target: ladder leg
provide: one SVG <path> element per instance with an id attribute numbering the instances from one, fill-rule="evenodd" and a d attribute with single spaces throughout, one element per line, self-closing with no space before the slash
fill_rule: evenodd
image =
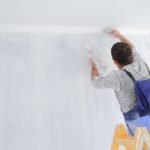
<path id="1" fill-rule="evenodd" d="M 148 145 L 147 143 L 144 143 L 144 150 L 149 150 Z"/>
<path id="2" fill-rule="evenodd" d="M 126 150 L 134 150 L 131 148 L 126 148 Z"/>
<path id="3" fill-rule="evenodd" d="M 113 143 L 113 146 L 112 144 L 111 150 L 119 150 L 119 145 L 117 143 Z"/>

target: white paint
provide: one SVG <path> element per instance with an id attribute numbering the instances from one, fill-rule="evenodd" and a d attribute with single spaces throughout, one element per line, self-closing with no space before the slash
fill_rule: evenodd
<path id="1" fill-rule="evenodd" d="M 93 88 L 90 79 L 90 69 L 87 57 L 87 49 L 85 49 L 85 45 L 90 39 L 94 39 L 98 47 L 101 48 L 104 46 L 110 46 L 111 42 L 100 46 L 98 42 L 104 41 L 102 36 L 88 34 L 84 35 L 74 34 L 47 34 L 41 33 L 37 34 L 27 33 L 1 33 L 0 36 L 0 113 L 0 149 L 3 150 L 80 150 L 88 150 L 109 149 L 111 144 L 114 130 L 116 124 L 123 122 L 119 107 L 112 90 L 104 90 L 100 91 Z"/>
<path id="2" fill-rule="evenodd" d="M 114 130 L 117 123 L 122 123 L 123 121 L 119 107 L 113 91 L 111 90 L 97 90 L 92 87 L 90 79 L 90 69 L 87 58 L 88 54 L 85 46 L 91 39 L 95 41 L 97 50 L 109 66 L 110 71 L 112 68 L 110 53 L 110 48 L 115 40 L 108 36 L 92 34 L 66 34 L 32 33 L 14 32 L 8 33 L 1 32 L 0 37 L 0 119 L 0 150 L 7 150 L 69 150 L 109 150 L 112 140 Z M 149 50 L 150 36 L 130 36 L 137 46 L 146 60 L 149 60 L 150 52 Z"/>
<path id="3" fill-rule="evenodd" d="M 31 25 L 0 25 L 0 32 L 8 32 L 31 33 L 43 33 L 60 34 L 104 34 L 105 32 L 105 27 L 94 27 L 76 26 L 53 26 L 39 25 L 35 26 Z M 148 28 L 131 28 L 115 27 L 114 25 L 114 28 L 116 28 L 120 30 L 123 34 L 136 35 L 149 35 L 150 33 L 150 29 Z M 110 30 L 111 29 L 107 30 L 110 31 Z"/>
<path id="4" fill-rule="evenodd" d="M 108 26 L 115 26 L 120 27 L 124 34 L 138 35 L 130 37 L 136 44 L 145 59 L 149 62 L 150 50 L 150 40 L 149 36 L 137 36 L 150 33 L 149 29 L 150 23 L 149 17 L 150 13 L 149 7 L 150 3 L 148 0 L 111 0 L 75 0 L 77 1 L 64 0 L 60 1 L 56 0 L 5 0 L 0 2 L 0 82 L 0 149 L 3 150 L 92 150 L 109 150 L 112 139 L 113 133 L 116 123 L 123 122 L 119 107 L 112 90 L 104 90 L 100 91 L 93 89 L 90 80 L 90 70 L 87 59 L 87 51 L 84 46 L 90 41 L 94 39 L 97 44 L 97 48 L 104 60 L 107 56 L 110 71 L 111 65 L 109 49 L 113 41 L 112 39 L 101 36 L 103 27 Z"/>
<path id="5" fill-rule="evenodd" d="M 149 17 L 150 15 L 150 10 L 149 8 L 150 4 L 149 0 L 111 0 L 73 0 L 75 1 L 67 0 L 12 0 L 14 1 L 6 0 L 0 0 L 0 24 L 31 25 L 36 25 L 69 26 L 99 26 L 101 27 L 108 26 L 133 27 L 131 28 L 138 27 L 148 27 L 149 29 L 150 23 Z"/>

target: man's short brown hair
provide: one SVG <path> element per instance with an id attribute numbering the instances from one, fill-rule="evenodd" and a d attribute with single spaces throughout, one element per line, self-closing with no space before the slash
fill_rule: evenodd
<path id="1" fill-rule="evenodd" d="M 121 65 L 127 65 L 133 63 L 133 57 L 132 48 L 127 44 L 122 42 L 118 42 L 114 44 L 111 49 L 111 53 L 113 60 L 115 60 Z"/>

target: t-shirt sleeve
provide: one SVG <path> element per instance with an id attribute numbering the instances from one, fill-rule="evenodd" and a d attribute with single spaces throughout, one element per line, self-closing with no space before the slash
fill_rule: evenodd
<path id="1" fill-rule="evenodd" d="M 111 72 L 104 76 L 99 76 L 94 79 L 92 79 L 92 83 L 95 88 L 103 89 L 108 88 L 114 89 L 116 91 L 120 91 L 121 87 L 121 84 L 118 77 L 117 73 L 114 71 Z"/>

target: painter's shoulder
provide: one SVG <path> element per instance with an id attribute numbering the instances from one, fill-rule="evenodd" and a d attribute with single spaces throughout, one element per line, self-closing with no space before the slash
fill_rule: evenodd
<path id="1" fill-rule="evenodd" d="M 114 76 L 118 78 L 122 78 L 124 74 L 124 71 L 123 70 L 115 69 L 110 72 L 112 76 Z"/>

